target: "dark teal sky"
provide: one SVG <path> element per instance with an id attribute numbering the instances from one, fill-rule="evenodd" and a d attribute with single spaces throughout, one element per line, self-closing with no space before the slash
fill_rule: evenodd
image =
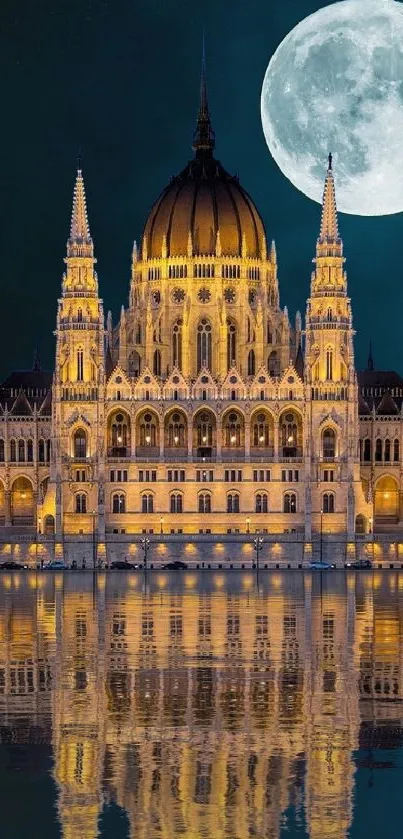
<path id="1" fill-rule="evenodd" d="M 0 373 L 31 365 L 35 344 L 39 343 L 44 366 L 53 366 L 53 332 L 68 230 L 77 153 L 81 149 L 91 229 L 95 244 L 101 292 L 106 306 L 117 316 L 121 303 L 127 301 L 132 241 L 140 236 L 149 208 L 165 184 L 188 161 L 197 108 L 202 30 L 206 29 L 208 86 L 212 118 L 217 138 L 216 155 L 230 172 L 238 172 L 243 186 L 251 193 L 264 219 L 268 236 L 277 242 L 282 305 L 287 304 L 293 318 L 296 308 L 305 309 L 321 208 L 302 195 L 281 174 L 266 148 L 260 121 L 260 88 L 269 59 L 281 40 L 302 18 L 326 4 L 307 0 L 206 0 L 202 3 L 191 0 L 73 0 L 16 0 L 3 8 L 0 36 L 1 155 L 0 294 Z M 376 366 L 403 371 L 400 354 L 403 216 L 376 218 L 341 216 L 340 227 L 344 241 L 355 326 L 357 366 L 365 365 L 369 340 L 372 336 Z"/>

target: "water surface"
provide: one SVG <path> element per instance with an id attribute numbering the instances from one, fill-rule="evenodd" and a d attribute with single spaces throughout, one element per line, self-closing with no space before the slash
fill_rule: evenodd
<path id="1" fill-rule="evenodd" d="M 262 572 L 258 580 L 253 573 L 150 572 L 146 581 L 140 573 L 126 573 L 0 574 L 0 795 L 1 835 L 7 838 L 135 839 L 243 839 L 247 837 L 344 839 L 397 839 L 401 834 L 399 802 L 403 780 L 403 697 L 402 668 L 403 572 L 280 572 Z"/>

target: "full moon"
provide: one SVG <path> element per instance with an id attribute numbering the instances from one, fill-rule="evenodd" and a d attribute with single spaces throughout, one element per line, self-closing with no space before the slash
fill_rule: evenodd
<path id="1" fill-rule="evenodd" d="M 284 175 L 301 191 L 311 199 L 320 202 L 322 198 L 324 174 L 328 153 L 333 152 L 338 208 L 345 213 L 369 216 L 394 214 L 403 210 L 403 6 L 393 0 L 343 0 L 319 10 L 302 21 L 286 36 L 271 59 L 264 78 L 261 97 L 261 113 L 263 129 L 270 152 Z"/>

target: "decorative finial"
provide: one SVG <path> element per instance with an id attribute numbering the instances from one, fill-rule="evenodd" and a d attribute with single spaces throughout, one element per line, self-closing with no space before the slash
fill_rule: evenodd
<path id="1" fill-rule="evenodd" d="M 329 152 L 328 159 L 328 170 L 329 172 L 332 171 L 332 158 L 333 160 L 332 154 L 333 153 Z"/>
<path id="2" fill-rule="evenodd" d="M 70 230 L 70 235 L 68 243 L 68 256 L 93 256 L 93 245 L 90 232 L 87 213 L 85 189 L 82 174 L 82 169 L 78 168 L 76 178 L 73 197 L 73 205 Z M 80 157 L 78 163 L 78 167 L 82 164 Z"/>
<path id="3" fill-rule="evenodd" d="M 196 154 L 203 153 L 211 153 L 215 144 L 215 136 L 211 124 L 207 95 L 206 74 L 205 45 L 204 31 L 203 33 L 202 60 L 200 91 L 200 101 L 196 129 L 194 135 L 193 148 Z"/>

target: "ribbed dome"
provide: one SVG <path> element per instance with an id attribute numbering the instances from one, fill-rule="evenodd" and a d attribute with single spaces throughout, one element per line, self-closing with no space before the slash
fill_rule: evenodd
<path id="1" fill-rule="evenodd" d="M 152 208 L 144 230 L 147 258 L 160 258 L 165 250 L 168 257 L 188 256 L 189 232 L 192 238 L 192 252 L 194 256 L 212 254 L 216 251 L 217 235 L 219 230 L 222 256 L 236 256 L 261 257 L 265 234 L 262 220 L 250 196 L 240 185 L 237 178 L 228 174 L 213 156 L 215 138 L 212 130 L 207 100 L 204 59 L 203 55 L 199 111 L 193 147 L 195 151 L 195 157 L 180 174 L 172 179 Z"/>
<path id="2" fill-rule="evenodd" d="M 164 234 L 166 238 L 167 256 L 187 256 L 190 230 L 194 255 L 208 255 L 215 252 L 217 236 L 219 230 L 222 255 L 242 256 L 243 239 L 246 247 L 246 255 L 250 257 L 261 257 L 264 228 L 262 220 L 250 196 L 240 185 L 237 178 L 228 174 L 217 160 L 206 152 L 198 153 L 180 174 L 172 179 L 155 204 L 146 223 L 144 234 L 146 238 L 148 258 L 161 257 Z"/>

